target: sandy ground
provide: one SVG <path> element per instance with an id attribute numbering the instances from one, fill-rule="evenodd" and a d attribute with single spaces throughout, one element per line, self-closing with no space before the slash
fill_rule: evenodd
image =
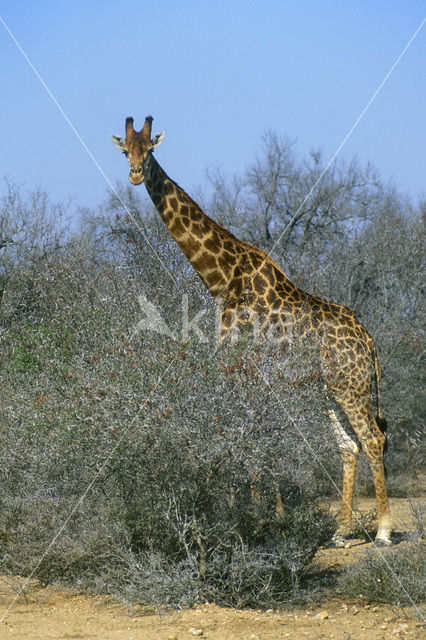
<path id="1" fill-rule="evenodd" d="M 426 639 L 426 629 L 414 607 L 400 608 L 371 604 L 361 601 L 328 600 L 315 607 L 294 608 L 263 612 L 220 608 L 211 603 L 186 610 L 159 615 L 140 608 L 129 609 L 105 597 L 91 597 L 73 594 L 53 587 L 40 588 L 34 580 L 27 585 L 18 599 L 14 601 L 24 582 L 22 578 L 0 577 L 0 639 L 39 640 L 55 639 L 134 640 L 188 640 L 196 638 L 215 640 L 274 640 L 289 638 L 293 640 L 318 639 L 357 640 Z M 355 539 L 349 549 L 324 549 L 319 552 L 315 561 L 322 566 L 338 565 L 356 560 L 371 546 Z M 397 532 L 404 532 L 410 529 L 410 506 L 406 499 L 392 499 L 391 507 L 395 515 Z M 374 508 L 374 501 L 363 500 L 359 507 L 363 512 Z"/>

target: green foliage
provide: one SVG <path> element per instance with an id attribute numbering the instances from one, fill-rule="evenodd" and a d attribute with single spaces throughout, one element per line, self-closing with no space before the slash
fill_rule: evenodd
<path id="1" fill-rule="evenodd" d="M 56 326 L 47 326 L 43 325 L 37 326 L 24 324 L 18 331 L 12 331 L 10 337 L 10 345 L 12 346 L 13 352 L 9 362 L 9 366 L 21 372 L 32 371 L 40 371 L 45 367 L 51 366 L 52 362 L 64 364 L 71 361 L 73 353 L 73 334 L 68 330 L 62 327 Z"/>

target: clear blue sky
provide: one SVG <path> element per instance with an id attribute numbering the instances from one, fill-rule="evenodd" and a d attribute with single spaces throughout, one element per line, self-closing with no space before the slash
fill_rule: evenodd
<path id="1" fill-rule="evenodd" d="M 155 154 L 166 172 L 189 191 L 204 183 L 206 167 L 221 163 L 228 174 L 241 172 L 256 155 L 264 131 L 269 128 L 297 140 L 296 151 L 302 155 L 312 148 L 322 148 L 327 159 L 332 156 L 426 14 L 426 2 L 382 0 L 331 1 L 241 0 L 166 0 L 122 2 L 115 0 L 11 0 L 0 3 L 0 14 L 113 185 L 127 180 L 128 164 L 108 139 L 111 133 L 124 135 L 124 117 L 132 115 L 138 128 L 148 113 L 154 117 L 153 133 L 166 130 L 166 139 Z M 58 202 L 73 196 L 75 206 L 94 206 L 105 200 L 107 183 L 1 23 L 0 28 L 0 113 L 1 131 L 0 176 L 6 175 L 30 189 L 40 184 Z M 415 199 L 425 193 L 426 157 L 426 23 L 339 155 L 347 160 L 356 154 L 361 162 L 371 161 L 384 181 L 390 180 Z"/>

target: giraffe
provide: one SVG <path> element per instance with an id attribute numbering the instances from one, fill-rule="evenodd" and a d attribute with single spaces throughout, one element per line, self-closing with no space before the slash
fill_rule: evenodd
<path id="1" fill-rule="evenodd" d="M 350 531 L 353 491 L 357 461 L 361 448 L 369 460 L 375 488 L 378 511 L 378 529 L 375 542 L 377 546 L 390 545 L 392 526 L 386 488 L 383 458 L 386 441 L 385 433 L 387 424 L 381 413 L 379 398 L 380 370 L 374 341 L 351 309 L 305 292 L 293 284 L 270 256 L 263 251 L 237 238 L 206 215 L 185 191 L 165 173 L 153 156 L 153 150 L 163 142 L 164 132 L 151 138 L 152 116 L 147 116 L 141 130 L 136 132 L 131 116 L 125 121 L 125 139 L 118 136 L 111 136 L 114 145 L 126 155 L 130 167 L 129 180 L 134 186 L 144 182 L 149 195 L 166 226 L 205 285 L 220 306 L 222 339 L 228 337 L 243 324 L 261 324 L 261 333 L 278 329 L 283 336 L 311 337 L 319 350 L 321 371 L 326 383 L 328 397 L 332 397 L 348 419 L 351 429 L 349 434 L 333 408 L 329 408 L 329 415 L 343 463 L 343 487 L 338 529 L 334 539 L 336 546 L 343 546 Z M 373 415 L 372 400 L 373 382 L 376 390 L 377 417 Z"/>

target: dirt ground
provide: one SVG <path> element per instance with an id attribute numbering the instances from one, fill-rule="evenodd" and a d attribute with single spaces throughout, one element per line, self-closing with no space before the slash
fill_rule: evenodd
<path id="1" fill-rule="evenodd" d="M 130 609 L 105 597 L 92 597 L 77 595 L 52 587 L 42 588 L 34 581 L 27 585 L 17 599 L 24 583 L 22 578 L 0 577 L 0 639 L 33 640 L 61 639 L 108 640 L 190 640 L 196 638 L 207 640 L 278 640 L 288 638 L 293 640 L 318 639 L 355 640 L 426 639 L 426 628 L 414 607 L 398 608 L 382 605 L 369 604 L 361 599 L 350 601 L 335 599 L 324 601 L 320 605 L 261 612 L 262 611 L 223 609 L 210 602 L 188 610 L 158 614 L 139 608 Z M 323 549 L 314 560 L 322 566 L 336 566 L 356 560 L 371 546 L 360 540 L 353 540 L 349 549 Z M 409 501 L 395 498 L 390 501 L 398 533 L 408 532 L 412 526 Z M 367 512 L 374 508 L 374 500 L 363 499 L 356 505 L 360 511 Z"/>

